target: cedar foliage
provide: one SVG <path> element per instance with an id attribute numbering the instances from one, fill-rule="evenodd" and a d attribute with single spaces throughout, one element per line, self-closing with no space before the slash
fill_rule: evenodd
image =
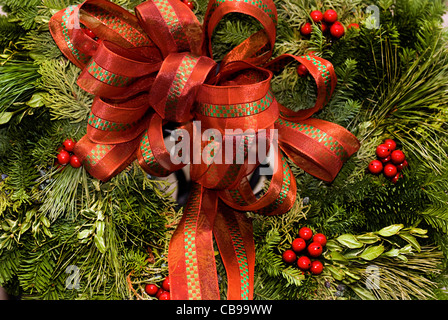
<path id="1" fill-rule="evenodd" d="M 445 299 L 448 220 L 447 119 L 448 66 L 446 45 L 447 35 L 440 25 L 445 8 L 442 0 L 331 0 L 275 0 L 279 16 L 274 56 L 286 53 L 300 55 L 311 51 L 333 63 L 339 82 L 331 101 L 316 117 L 342 125 L 354 133 L 361 141 L 361 148 L 344 166 L 333 183 L 325 183 L 312 177 L 290 163 L 298 185 L 298 198 L 292 210 L 283 216 L 266 218 L 247 213 L 253 217 L 256 249 L 255 299 Z M 66 137 L 80 138 L 84 133 L 92 97 L 75 85 L 79 70 L 64 58 L 52 40 L 46 24 L 53 13 L 79 1 L 73 0 L 1 0 L 0 4 L 9 15 L 0 19 L 0 174 L 0 283 L 9 293 L 25 299 L 151 299 L 144 291 L 145 282 L 160 283 L 167 274 L 167 256 L 169 239 L 182 213 L 170 196 L 165 182 L 151 179 L 135 163 L 107 183 L 96 181 L 83 169 L 56 168 L 53 163 L 60 145 Z M 367 265 L 356 252 L 351 252 L 353 260 L 339 264 L 336 247 L 328 247 L 323 259 L 326 267 L 322 276 L 304 275 L 295 268 L 282 263 L 281 252 L 288 248 L 301 226 L 306 225 L 332 239 L 347 233 L 359 238 L 394 224 L 426 231 L 418 235 L 405 234 L 383 242 L 392 248 L 388 256 L 381 255 L 371 262 L 388 271 L 380 275 L 384 286 L 374 292 L 364 289 L 368 274 Z M 272 87 L 277 99 L 288 108 L 298 109 L 312 106 L 317 94 L 312 77 L 298 78 L 293 64 L 272 79 Z M 379 143 L 389 137 L 395 139 L 406 153 L 410 166 L 395 186 L 383 177 L 369 175 L 365 169 Z M 259 24 L 238 14 L 228 14 L 213 34 L 213 53 L 218 62 L 230 49 L 261 28 Z M 343 24 L 360 23 L 361 29 L 348 29 L 343 39 L 335 40 L 325 35 L 315 26 L 310 38 L 301 37 L 299 29 L 313 9 L 323 10 L 336 9 Z M 79 268 L 79 289 L 67 289 L 70 265 Z M 380 28 L 372 28 L 372 18 L 365 9 L 373 3 L 380 9 Z M 225 270 L 218 255 L 217 267 L 223 298 L 226 290 Z M 208 1 L 196 0 L 195 12 L 201 22 Z M 140 0 L 115 0 L 131 12 Z M 400 290 L 389 284 L 399 278 Z M 420 285 L 422 294 L 415 289 L 416 282 Z"/>

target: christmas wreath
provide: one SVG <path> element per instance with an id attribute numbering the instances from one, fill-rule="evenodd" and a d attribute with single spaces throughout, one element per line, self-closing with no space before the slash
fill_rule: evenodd
<path id="1" fill-rule="evenodd" d="M 0 17 L 1 48 L 0 67 L 0 284 L 13 298 L 36 299 L 445 299 L 448 218 L 446 112 L 448 73 L 446 34 L 440 22 L 445 9 L 443 1 L 271 1 L 89 0 L 84 2 L 68 0 L 4 0 L 0 2 L 6 14 Z M 272 155 L 270 165 L 264 158 L 248 161 L 252 139 L 266 143 Z M 234 147 L 231 156 L 242 154 L 243 162 L 225 162 L 228 146 Z M 238 141 L 228 130 L 254 130 Z M 175 134 L 177 147 L 191 137 L 183 150 L 166 147 Z M 173 162 L 188 155 L 191 162 Z M 205 160 L 221 158 L 219 165 Z M 208 128 L 216 130 L 204 139 Z M 271 145 L 278 137 L 278 149 Z M 204 161 L 193 162 L 198 154 Z"/>

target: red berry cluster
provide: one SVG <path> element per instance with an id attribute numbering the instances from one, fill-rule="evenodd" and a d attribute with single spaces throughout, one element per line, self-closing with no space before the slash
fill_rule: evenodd
<path id="1" fill-rule="evenodd" d="M 74 168 L 78 168 L 82 166 L 81 162 L 79 159 L 73 152 L 76 142 L 72 139 L 66 139 L 63 143 L 63 147 L 59 152 L 57 156 L 57 163 L 63 166 L 69 164 Z"/>
<path id="2" fill-rule="evenodd" d="M 323 13 L 319 10 L 315 10 L 310 13 L 310 17 L 315 24 L 320 26 L 322 33 L 326 34 L 329 32 L 332 37 L 338 39 L 342 37 L 345 33 L 345 29 L 342 23 L 338 21 L 338 15 L 335 10 L 329 9 Z M 310 22 L 306 22 L 301 28 L 300 31 L 303 36 L 307 36 L 311 34 L 313 26 Z M 353 23 L 348 26 L 348 28 L 354 28 L 359 29 L 359 24 Z"/>
<path id="3" fill-rule="evenodd" d="M 307 227 L 302 227 L 299 231 L 299 237 L 293 240 L 291 245 L 292 249 L 287 250 L 282 253 L 282 258 L 285 263 L 292 264 L 296 262 L 299 269 L 303 271 L 309 270 L 312 274 L 317 275 L 323 271 L 323 265 L 321 261 L 317 260 L 311 261 L 311 258 L 317 258 L 322 254 L 323 248 L 327 244 L 327 239 L 325 235 L 321 233 L 317 233 L 313 235 L 313 231 Z M 297 259 L 297 254 L 302 254 L 298 257 Z"/>
<path id="4" fill-rule="evenodd" d="M 404 168 L 408 166 L 404 152 L 395 148 L 397 147 L 395 140 L 391 139 L 386 139 L 383 143 L 377 146 L 376 150 L 376 154 L 379 159 L 373 160 L 369 163 L 368 170 L 373 174 L 379 174 L 382 172 L 386 177 L 390 178 L 393 183 L 396 183 L 402 176 L 401 172 Z"/>
<path id="5" fill-rule="evenodd" d="M 148 295 L 153 296 L 160 300 L 170 300 L 170 281 L 169 277 L 166 277 L 163 281 L 161 285 L 161 287 L 159 287 L 155 284 L 146 284 L 145 289 L 145 291 Z"/>

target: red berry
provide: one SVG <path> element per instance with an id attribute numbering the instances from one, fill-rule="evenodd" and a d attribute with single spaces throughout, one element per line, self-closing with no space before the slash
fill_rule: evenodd
<path id="1" fill-rule="evenodd" d="M 390 178 L 394 177 L 397 173 L 397 167 L 394 165 L 389 163 L 385 165 L 383 172 L 386 177 Z"/>
<path id="2" fill-rule="evenodd" d="M 315 23 L 317 23 L 321 21 L 322 21 L 323 17 L 323 16 L 322 12 L 318 10 L 315 10 L 310 13 L 310 16 Z"/>
<path id="3" fill-rule="evenodd" d="M 400 173 L 404 168 L 408 167 L 408 163 L 405 159 L 403 162 L 397 165 L 397 169 Z"/>
<path id="4" fill-rule="evenodd" d="M 377 174 L 381 173 L 383 169 L 383 165 L 381 161 L 377 160 L 373 160 L 369 163 L 368 170 L 373 174 Z"/>
<path id="5" fill-rule="evenodd" d="M 311 239 L 313 235 L 313 233 L 311 229 L 307 227 L 302 227 L 299 231 L 299 237 L 307 241 Z"/>
<path id="6" fill-rule="evenodd" d="M 300 252 L 306 248 L 306 243 L 304 239 L 300 238 L 297 238 L 293 240 L 292 244 L 292 248 L 296 253 Z"/>
<path id="7" fill-rule="evenodd" d="M 338 24 L 334 23 L 330 28 L 330 33 L 333 37 L 338 39 L 342 37 L 343 36 L 345 32 L 344 27 L 342 24 Z"/>
<path id="8" fill-rule="evenodd" d="M 348 25 L 347 29 L 351 29 L 351 28 L 355 29 L 359 29 L 359 27 L 360 29 L 359 24 L 355 23 L 352 23 Z"/>
<path id="9" fill-rule="evenodd" d="M 389 148 L 386 144 L 380 144 L 376 149 L 376 155 L 381 158 L 384 158 L 390 155 L 391 152 Z"/>
<path id="10" fill-rule="evenodd" d="M 386 139 L 384 142 L 384 144 L 388 146 L 391 152 L 396 149 L 396 142 L 392 139 Z"/>
<path id="11" fill-rule="evenodd" d="M 59 164 L 64 165 L 68 164 L 70 160 L 70 154 L 65 150 L 61 150 L 57 156 L 57 160 Z"/>
<path id="12" fill-rule="evenodd" d="M 401 174 L 400 172 L 396 174 L 391 180 L 391 182 L 395 184 L 399 179 L 403 177 L 402 172 Z"/>
<path id="13" fill-rule="evenodd" d="M 303 64 L 299 64 L 297 68 L 297 72 L 300 77 L 305 77 L 309 72 L 307 68 Z"/>
<path id="14" fill-rule="evenodd" d="M 162 288 L 166 291 L 170 291 L 170 281 L 169 277 L 166 277 L 164 281 L 162 283 Z"/>
<path id="15" fill-rule="evenodd" d="M 312 30 L 312 26 L 311 23 L 308 22 L 306 23 L 300 28 L 300 32 L 303 36 L 307 36 L 311 34 Z"/>
<path id="16" fill-rule="evenodd" d="M 95 33 L 91 30 L 87 28 L 84 28 L 82 29 L 84 33 L 88 36 L 93 39 L 96 37 Z"/>
<path id="17" fill-rule="evenodd" d="M 70 155 L 70 161 L 69 161 L 71 166 L 74 168 L 78 168 L 82 166 L 82 164 L 78 157 L 76 155 L 72 155 L 71 157 Z"/>
<path id="18" fill-rule="evenodd" d="M 194 8 L 195 6 L 193 1 L 186 0 L 182 0 L 183 3 L 187 5 L 187 6 L 190 10 L 194 10 Z"/>
<path id="19" fill-rule="evenodd" d="M 320 27 L 323 34 L 326 34 L 328 32 L 329 28 L 327 24 L 323 22 L 321 22 Z"/>
<path id="20" fill-rule="evenodd" d="M 328 23 L 331 24 L 337 21 L 338 17 L 337 12 L 334 10 L 330 9 L 326 11 L 325 12 L 323 15 L 323 20 Z"/>
<path id="21" fill-rule="evenodd" d="M 166 291 L 165 291 L 157 298 L 160 300 L 170 300 L 170 293 Z"/>
<path id="22" fill-rule="evenodd" d="M 392 163 L 397 164 L 399 164 L 405 161 L 405 154 L 400 150 L 394 150 L 391 154 L 391 159 Z"/>
<path id="23" fill-rule="evenodd" d="M 297 266 L 302 270 L 308 270 L 311 266 L 311 260 L 306 256 L 300 256 L 297 262 Z"/>
<path id="24" fill-rule="evenodd" d="M 308 252 L 311 257 L 317 257 L 321 255 L 322 253 L 322 246 L 321 244 L 316 242 L 312 242 L 307 248 Z"/>
<path id="25" fill-rule="evenodd" d="M 63 146 L 65 150 L 69 152 L 73 152 L 74 148 L 76 144 L 72 139 L 67 139 L 63 142 Z"/>
<path id="26" fill-rule="evenodd" d="M 321 273 L 322 273 L 323 269 L 323 265 L 321 261 L 316 260 L 312 262 L 311 263 L 310 272 L 313 274 L 317 275 Z"/>
<path id="27" fill-rule="evenodd" d="M 325 246 L 327 242 L 327 239 L 325 235 L 321 233 L 316 233 L 313 237 L 313 242 L 319 243 L 323 246 Z"/>
<path id="28" fill-rule="evenodd" d="M 384 164 L 390 162 L 391 158 L 390 154 L 389 156 L 388 156 L 384 158 L 379 158 L 380 161 Z"/>
<path id="29" fill-rule="evenodd" d="M 147 294 L 151 296 L 155 296 L 157 293 L 159 289 L 155 284 L 147 284 L 145 287 L 145 291 Z"/>
<path id="30" fill-rule="evenodd" d="M 290 264 L 295 262 L 297 258 L 297 257 L 294 251 L 292 250 L 287 250 L 282 254 L 282 258 L 285 263 L 289 263 Z"/>

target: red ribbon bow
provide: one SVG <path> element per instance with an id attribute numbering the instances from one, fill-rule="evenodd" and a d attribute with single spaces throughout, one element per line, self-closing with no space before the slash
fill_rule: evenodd
<path id="1" fill-rule="evenodd" d="M 300 56 L 284 55 L 270 61 L 276 37 L 277 12 L 273 0 L 210 0 L 202 26 L 188 7 L 179 0 L 149 0 L 137 6 L 134 15 L 107 0 L 88 0 L 77 6 L 71 6 L 55 14 L 50 21 L 50 30 L 57 44 L 66 57 L 82 69 L 77 84 L 86 91 L 95 95 L 88 121 L 87 134 L 77 143 L 75 151 L 91 175 L 103 181 L 109 180 L 136 159 L 144 170 L 154 176 L 165 176 L 184 167 L 185 163 L 175 163 L 163 140 L 162 125 L 173 122 L 192 138 L 189 155 L 193 160 L 189 171 L 194 184 L 182 218 L 170 242 L 168 259 L 172 299 L 220 299 L 213 246 L 213 235 L 218 246 L 228 277 L 228 299 L 253 299 L 255 253 L 251 221 L 242 212 L 251 211 L 265 215 L 283 214 L 290 209 L 296 198 L 296 182 L 286 161 L 285 156 L 307 172 L 325 181 L 333 181 L 346 159 L 359 149 L 359 142 L 349 131 L 335 124 L 310 117 L 328 102 L 336 85 L 336 76 L 331 62 L 313 55 Z M 277 102 L 270 88 L 270 81 L 274 73 L 293 61 L 304 64 L 316 82 L 319 93 L 314 107 L 296 113 Z M 234 11 L 251 16 L 260 22 L 263 28 L 229 52 L 218 67 L 213 59 L 211 41 L 214 29 L 225 15 Z M 278 141 L 281 151 L 272 148 L 276 165 L 268 188 L 264 195 L 257 199 L 246 178 L 264 160 L 248 161 L 254 138 L 257 146 L 273 142 L 274 128 L 278 133 Z M 218 130 L 222 135 L 222 141 L 202 140 L 208 129 Z M 208 156 L 221 162 L 193 161 L 196 156 L 209 152 Z M 230 134 L 229 130 L 253 130 L 253 135 Z M 100 39 L 96 41 L 83 31 L 83 26 L 89 29 Z M 193 125 L 193 120 L 200 121 L 201 128 Z M 234 161 L 239 155 L 243 161 Z M 209 149 L 211 141 L 216 147 Z"/>

